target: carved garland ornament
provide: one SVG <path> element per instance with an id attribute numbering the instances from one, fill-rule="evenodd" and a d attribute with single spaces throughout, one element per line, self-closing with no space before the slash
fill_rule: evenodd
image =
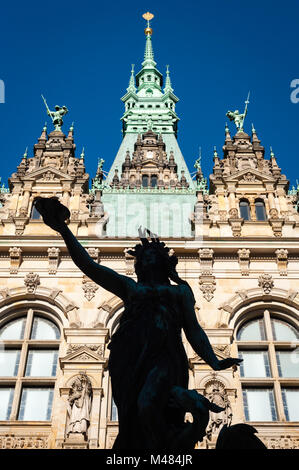
<path id="1" fill-rule="evenodd" d="M 274 282 L 271 275 L 269 274 L 263 273 L 265 274 L 260 275 L 258 281 L 258 285 L 263 289 L 265 294 L 269 294 L 274 286 Z"/>
<path id="2" fill-rule="evenodd" d="M 27 292 L 30 293 L 34 293 L 38 285 L 40 285 L 40 278 L 38 274 L 33 272 L 29 272 L 26 276 L 24 280 L 24 283 L 27 288 Z"/>

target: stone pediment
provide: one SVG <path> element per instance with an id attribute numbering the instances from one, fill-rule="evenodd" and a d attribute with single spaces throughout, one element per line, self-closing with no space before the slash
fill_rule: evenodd
<path id="1" fill-rule="evenodd" d="M 106 362 L 106 359 L 90 349 L 90 348 L 86 346 L 82 346 L 82 347 L 75 351 L 68 354 L 64 357 L 60 358 L 60 362 L 61 366 L 62 366 L 67 363 L 101 363 Z"/>
<path id="2" fill-rule="evenodd" d="M 227 359 L 230 355 L 230 345 L 216 345 L 218 346 L 213 346 L 213 349 L 216 356 L 218 360 L 220 360 Z M 195 355 L 195 356 L 189 359 L 189 363 L 191 368 L 193 368 L 194 363 L 205 364 L 205 362 L 199 355 Z"/>
<path id="3" fill-rule="evenodd" d="M 271 182 L 271 183 L 275 182 L 275 180 L 272 175 L 268 175 L 255 169 L 249 168 L 248 168 L 234 174 L 235 175 L 230 175 L 229 179 L 226 181 L 233 182 L 243 183 L 245 184 L 252 183 Z"/>
<path id="4" fill-rule="evenodd" d="M 31 172 L 27 175 L 22 178 L 23 181 L 29 180 L 30 181 L 34 180 L 37 181 L 58 181 L 62 180 L 67 181 L 65 180 L 72 181 L 73 177 L 59 170 L 54 167 L 49 165 L 50 166 L 43 167 L 38 169 Z"/>
<path id="5" fill-rule="evenodd" d="M 153 168 L 157 169 L 158 172 L 157 161 L 151 160 L 147 160 L 142 164 L 143 168 Z"/>

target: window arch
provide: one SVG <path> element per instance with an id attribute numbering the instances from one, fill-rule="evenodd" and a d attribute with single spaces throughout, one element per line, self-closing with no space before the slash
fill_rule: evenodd
<path id="1" fill-rule="evenodd" d="M 0 350 L 0 420 L 41 421 L 49 421 L 51 418 L 52 406 L 58 359 L 61 331 L 51 314 L 31 308 L 27 312 L 21 311 L 11 315 L 0 325 L 0 340 L 3 347 Z"/>
<path id="2" fill-rule="evenodd" d="M 261 199 L 256 199 L 255 202 L 255 208 L 256 220 L 259 221 L 263 221 L 267 219 L 265 207 L 264 201 Z"/>
<path id="3" fill-rule="evenodd" d="M 142 175 L 142 186 L 145 188 L 147 188 L 149 184 L 149 176 L 147 175 Z"/>
<path id="4" fill-rule="evenodd" d="M 111 400 L 111 404 L 110 417 L 110 421 L 117 422 L 118 422 L 118 410 L 112 396 Z"/>
<path id="5" fill-rule="evenodd" d="M 36 208 L 35 203 L 35 199 L 32 204 L 31 212 L 30 217 L 30 218 L 34 220 L 38 220 L 41 219 L 41 215 Z"/>
<path id="6" fill-rule="evenodd" d="M 239 206 L 240 208 L 240 216 L 245 220 L 250 220 L 250 205 L 248 200 L 246 199 L 241 199 L 240 202 Z"/>
<path id="7" fill-rule="evenodd" d="M 299 400 L 299 329 L 288 316 L 278 311 L 263 310 L 265 311 L 253 312 L 254 317 L 239 326 L 236 333 L 237 345 L 240 357 L 243 361 L 240 366 L 240 378 L 242 389 L 244 412 L 246 421 L 299 421 L 299 410 L 297 404 Z"/>

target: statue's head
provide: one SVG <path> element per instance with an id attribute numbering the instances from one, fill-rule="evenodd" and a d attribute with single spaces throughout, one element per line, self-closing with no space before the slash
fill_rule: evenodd
<path id="1" fill-rule="evenodd" d="M 178 262 L 176 255 L 170 252 L 169 248 L 162 242 L 160 242 L 159 238 L 148 230 L 144 231 L 139 228 L 139 233 L 141 244 L 137 244 L 133 250 L 128 250 L 128 253 L 135 257 L 135 271 L 139 282 L 146 282 L 149 272 L 156 272 L 160 279 L 162 279 L 169 284 L 169 279 L 173 279 L 176 282 L 185 282 L 180 280 L 175 268 Z M 149 236 L 150 240 L 146 237 L 146 231 Z"/>
<path id="2" fill-rule="evenodd" d="M 56 105 L 55 108 L 57 111 L 60 109 L 60 106 Z"/>

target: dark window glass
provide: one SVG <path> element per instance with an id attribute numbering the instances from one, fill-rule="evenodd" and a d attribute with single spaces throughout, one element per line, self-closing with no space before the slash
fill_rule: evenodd
<path id="1" fill-rule="evenodd" d="M 245 220 L 250 220 L 250 209 L 248 201 L 244 201 L 244 200 L 240 202 L 240 212 L 241 218 L 243 218 Z"/>
<path id="2" fill-rule="evenodd" d="M 256 201 L 255 204 L 256 218 L 259 222 L 260 221 L 266 220 L 266 213 L 264 203 L 263 201 Z"/>
<path id="3" fill-rule="evenodd" d="M 156 187 L 157 185 L 157 177 L 156 175 L 152 175 L 151 180 L 151 187 Z"/>
<path id="4" fill-rule="evenodd" d="M 142 178 L 142 186 L 144 187 L 148 187 L 149 178 L 148 175 L 143 175 Z"/>
<path id="5" fill-rule="evenodd" d="M 34 204 L 33 203 L 31 214 L 31 219 L 40 219 L 41 217 L 41 215 L 36 208 Z"/>
<path id="6" fill-rule="evenodd" d="M 111 412 L 111 421 L 118 421 L 118 411 L 115 403 L 112 397 Z"/>

